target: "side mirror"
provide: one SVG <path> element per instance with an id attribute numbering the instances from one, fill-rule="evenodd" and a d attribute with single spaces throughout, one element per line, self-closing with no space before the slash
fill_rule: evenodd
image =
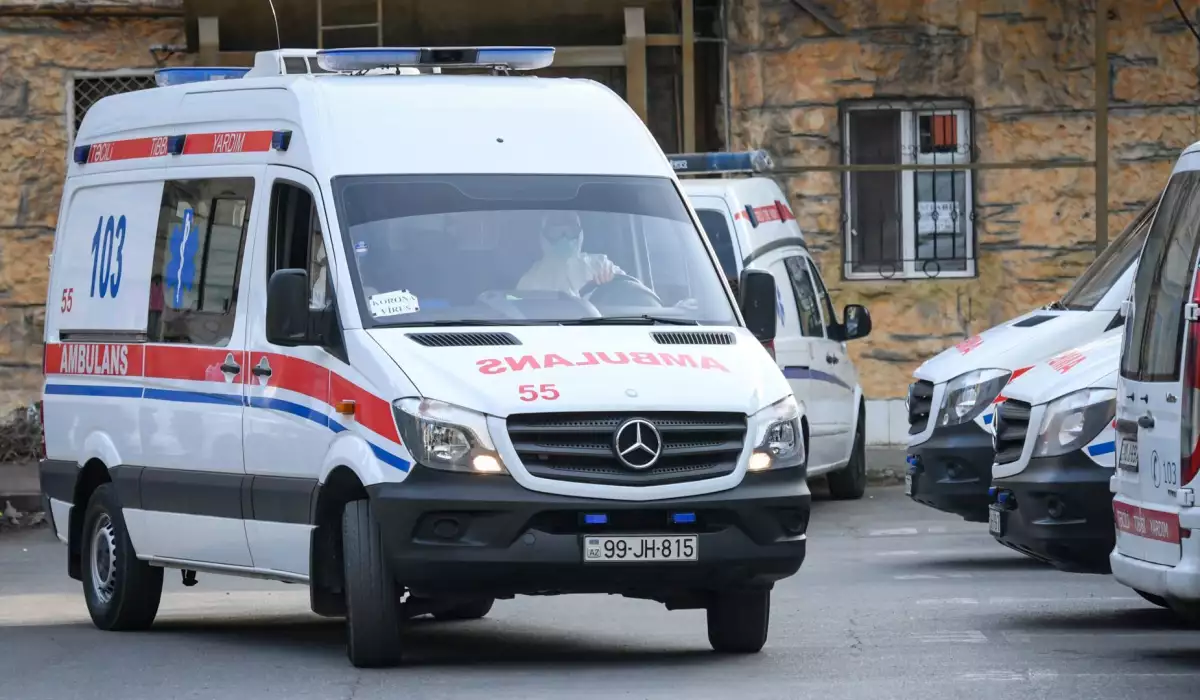
<path id="1" fill-rule="evenodd" d="M 307 270 L 299 269 L 281 269 L 273 273 L 268 281 L 266 319 L 266 339 L 273 344 L 287 346 L 304 344 L 308 338 L 309 316 L 309 287 Z"/>
<path id="2" fill-rule="evenodd" d="M 764 271 L 747 269 L 742 271 L 738 286 L 740 304 L 747 327 L 756 338 L 765 343 L 774 340 L 777 326 L 776 285 L 773 275 Z"/>
<path id="3" fill-rule="evenodd" d="M 864 306 L 856 304 L 849 304 L 844 309 L 843 319 L 844 339 L 849 340 L 864 338 L 868 336 L 872 329 L 872 322 L 869 312 Z"/>

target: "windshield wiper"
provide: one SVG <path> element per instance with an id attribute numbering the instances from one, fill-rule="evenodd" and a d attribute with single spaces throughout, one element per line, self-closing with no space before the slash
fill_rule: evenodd
<path id="1" fill-rule="evenodd" d="M 674 325 L 700 325 L 698 321 L 693 320 L 643 314 L 634 316 L 618 316 L 590 317 L 560 321 L 556 322 L 563 325 L 653 325 L 657 324 Z"/>

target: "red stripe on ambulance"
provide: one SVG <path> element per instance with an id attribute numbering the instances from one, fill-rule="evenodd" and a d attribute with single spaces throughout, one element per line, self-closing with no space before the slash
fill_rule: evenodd
<path id="1" fill-rule="evenodd" d="M 87 162 L 90 164 L 165 156 L 168 152 L 168 137 L 164 136 L 96 143 L 89 147 Z"/>
<path id="2" fill-rule="evenodd" d="M 1181 540 L 1179 519 L 1177 514 L 1147 509 L 1114 500 L 1113 505 L 1116 526 L 1121 531 L 1136 536 L 1163 542 L 1178 544 Z"/>
<path id="3" fill-rule="evenodd" d="M 258 152 L 265 152 L 271 150 L 273 131 L 243 131 L 241 132 L 224 132 L 200 134 L 191 134 L 186 137 L 182 155 L 219 154 L 228 154 Z"/>

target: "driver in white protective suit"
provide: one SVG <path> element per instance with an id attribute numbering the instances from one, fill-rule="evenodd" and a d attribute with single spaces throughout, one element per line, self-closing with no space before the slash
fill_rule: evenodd
<path id="1" fill-rule="evenodd" d="M 588 283 L 604 284 L 609 282 L 617 275 L 625 273 L 603 254 L 582 253 L 583 227 L 578 213 L 574 211 L 550 211 L 542 217 L 540 240 L 542 255 L 518 282 L 517 289 L 522 290 L 555 291 L 576 295 Z"/>

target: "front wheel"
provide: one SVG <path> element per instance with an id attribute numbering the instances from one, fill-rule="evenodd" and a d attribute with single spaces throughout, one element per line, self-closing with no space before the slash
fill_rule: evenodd
<path id="1" fill-rule="evenodd" d="M 742 654 L 757 653 L 764 647 L 768 635 L 770 602 L 770 590 L 719 592 L 707 609 L 707 624 L 709 641 L 714 650 L 721 653 Z"/>
<path id="2" fill-rule="evenodd" d="M 94 491 L 86 506 L 81 545 L 81 576 L 87 608 L 96 628 L 109 631 L 146 630 L 152 625 L 160 604 L 163 581 L 163 570 L 138 559 L 128 534 L 123 514 L 112 485 L 104 483 Z"/>
<path id="3" fill-rule="evenodd" d="M 864 427 L 864 416 L 860 413 L 855 433 L 853 446 L 849 462 L 846 467 L 829 474 L 828 483 L 831 496 L 838 500 L 858 500 L 864 496 L 867 482 Z"/>
<path id="4" fill-rule="evenodd" d="M 346 604 L 347 646 L 348 657 L 354 666 L 364 668 L 394 666 L 402 660 L 402 643 L 401 590 L 387 564 L 382 549 L 381 534 L 368 498 L 347 503 L 343 513 L 343 556 Z"/>

